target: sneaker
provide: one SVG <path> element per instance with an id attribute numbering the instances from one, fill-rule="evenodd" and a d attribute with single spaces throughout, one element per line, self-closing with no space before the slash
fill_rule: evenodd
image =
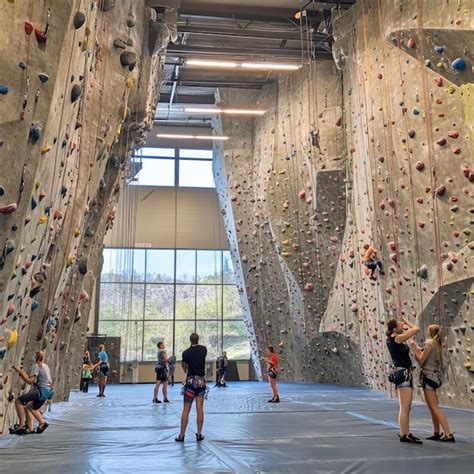
<path id="1" fill-rule="evenodd" d="M 419 438 L 415 436 L 411 433 L 407 436 L 416 441 L 420 441 L 420 438 Z"/>
<path id="2" fill-rule="evenodd" d="M 455 440 L 454 433 L 453 433 L 449 435 L 448 436 L 444 435 L 438 440 L 441 442 L 455 442 Z"/>
<path id="3" fill-rule="evenodd" d="M 19 426 L 18 428 L 11 430 L 10 429 L 10 434 L 13 434 L 21 436 L 25 434 L 26 434 L 27 430 L 28 429 L 25 427 L 20 428 Z"/>
<path id="4" fill-rule="evenodd" d="M 436 432 L 431 436 L 424 439 L 429 440 L 437 441 L 443 436 L 440 433 Z"/>
<path id="5" fill-rule="evenodd" d="M 196 441 L 199 442 L 204 440 L 204 436 L 201 434 L 196 433 L 195 435 L 196 437 Z"/>
<path id="6" fill-rule="evenodd" d="M 273 400 L 273 403 L 280 403 L 279 395 L 277 398 Z"/>
<path id="7" fill-rule="evenodd" d="M 41 434 L 39 433 L 43 433 L 46 430 L 49 425 L 49 424 L 45 422 L 36 429 L 36 433 Z"/>
<path id="8" fill-rule="evenodd" d="M 164 403 L 169 403 L 171 402 L 167 399 L 164 399 Z"/>
<path id="9" fill-rule="evenodd" d="M 400 442 L 403 442 L 415 444 L 419 444 L 419 445 L 423 444 L 421 440 L 415 439 L 409 435 L 399 435 Z"/>
<path id="10" fill-rule="evenodd" d="M 177 435 L 179 436 L 175 438 L 175 442 L 184 442 L 185 436 Z"/>
<path id="11" fill-rule="evenodd" d="M 270 399 L 272 400 L 268 400 L 268 403 L 273 403 L 274 402 L 274 398 Z"/>

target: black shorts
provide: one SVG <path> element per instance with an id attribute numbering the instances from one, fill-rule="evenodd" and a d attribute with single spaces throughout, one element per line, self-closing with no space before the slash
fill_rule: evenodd
<path id="1" fill-rule="evenodd" d="M 267 373 L 268 377 L 273 378 L 271 379 L 276 379 L 277 377 L 277 373 L 275 371 L 271 370 L 270 369 Z"/>
<path id="2" fill-rule="evenodd" d="M 412 373 L 411 369 L 398 369 L 396 370 L 391 370 L 389 377 L 389 381 L 394 384 L 396 389 L 409 388 L 413 388 L 413 380 Z"/>
<path id="3" fill-rule="evenodd" d="M 109 368 L 108 364 L 101 364 L 99 367 L 99 375 L 102 376 L 107 377 L 109 374 Z"/>
<path id="4" fill-rule="evenodd" d="M 205 378 L 197 376 L 195 377 L 191 377 L 187 378 L 183 393 L 184 395 L 184 403 L 192 403 L 196 397 L 205 395 L 207 388 Z"/>
<path id="5" fill-rule="evenodd" d="M 34 410 L 37 410 L 42 407 L 45 402 L 46 401 L 40 401 L 40 391 L 36 389 L 18 397 L 18 399 L 23 405 L 27 405 L 28 403 L 32 402 L 32 406 Z"/>
<path id="6" fill-rule="evenodd" d="M 156 371 L 156 381 L 164 382 L 168 381 L 168 377 L 167 370 L 164 368 L 157 368 Z"/>

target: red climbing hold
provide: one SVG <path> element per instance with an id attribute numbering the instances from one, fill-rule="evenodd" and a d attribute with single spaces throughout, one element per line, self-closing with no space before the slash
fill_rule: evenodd
<path id="1" fill-rule="evenodd" d="M 342 116 L 338 118 L 336 122 L 336 126 L 340 127 L 342 124 Z"/>
<path id="2" fill-rule="evenodd" d="M 438 196 L 443 196 L 445 194 L 446 188 L 444 185 L 441 185 L 436 188 L 435 189 L 435 194 Z"/>
<path id="3" fill-rule="evenodd" d="M 396 243 L 392 241 L 393 242 L 389 242 L 389 246 L 392 251 L 396 251 L 397 247 Z"/>
<path id="4" fill-rule="evenodd" d="M 453 154 L 457 155 L 461 153 L 461 148 L 459 147 L 454 147 L 452 150 Z"/>
<path id="5" fill-rule="evenodd" d="M 34 30 L 32 23 L 29 21 L 25 21 L 24 24 L 24 29 L 26 34 L 29 35 L 33 32 L 33 28 Z"/>
<path id="6" fill-rule="evenodd" d="M 419 197 L 416 199 L 417 203 L 422 204 L 424 201 L 423 197 Z"/>
<path id="7" fill-rule="evenodd" d="M 301 199 L 305 199 L 306 195 L 306 194 L 304 190 L 302 190 L 298 193 L 298 197 Z"/>
<path id="8" fill-rule="evenodd" d="M 421 171 L 425 169 L 425 165 L 422 161 L 418 161 L 415 166 L 415 168 L 419 171 Z"/>
<path id="9" fill-rule="evenodd" d="M 377 79 L 381 80 L 383 77 L 383 76 L 380 72 L 377 76 Z"/>
<path id="10" fill-rule="evenodd" d="M 474 182 L 474 169 L 472 169 L 468 166 L 467 165 L 463 165 L 462 164 L 461 169 L 464 175 L 470 182 Z M 0 211 L 1 213 L 1 208 Z"/>
<path id="11" fill-rule="evenodd" d="M 407 43 L 407 47 L 411 49 L 413 49 L 415 46 L 415 42 L 413 38 L 410 38 Z"/>
<path id="12" fill-rule="evenodd" d="M 9 303 L 7 310 L 7 316 L 9 316 L 14 313 L 15 309 L 14 305 L 11 303 Z"/>
<path id="13" fill-rule="evenodd" d="M 442 146 L 446 145 L 447 142 L 445 138 L 443 137 L 439 139 L 435 142 L 439 145 Z"/>
<path id="14" fill-rule="evenodd" d="M 35 28 L 35 35 L 38 43 L 46 43 L 47 39 L 47 35 L 44 31 L 37 28 Z"/>
<path id="15" fill-rule="evenodd" d="M 337 236 L 331 236 L 330 239 L 331 242 L 337 242 L 338 240 Z"/>
<path id="16" fill-rule="evenodd" d="M 435 77 L 435 82 L 438 87 L 442 87 L 443 85 L 443 81 L 441 77 L 437 77 L 436 79 Z"/>
<path id="17" fill-rule="evenodd" d="M 382 210 L 386 209 L 385 208 L 385 204 L 386 203 L 383 202 L 379 203 L 379 208 Z"/>
<path id="18" fill-rule="evenodd" d="M 305 291 L 312 291 L 314 290 L 314 286 L 313 283 L 307 282 L 309 283 L 306 283 L 304 287 Z"/>
<path id="19" fill-rule="evenodd" d="M 449 131 L 447 135 L 448 135 L 448 137 L 456 139 L 459 137 L 459 132 L 454 130 L 455 131 Z"/>
<path id="20" fill-rule="evenodd" d="M 4 206 L 0 206 L 0 213 L 6 215 L 11 214 L 17 210 L 17 205 L 16 203 L 12 203 Z"/>

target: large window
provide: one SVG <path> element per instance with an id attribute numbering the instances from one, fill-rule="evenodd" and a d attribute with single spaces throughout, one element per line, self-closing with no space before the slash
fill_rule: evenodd
<path id="1" fill-rule="evenodd" d="M 202 150 L 171 148 L 158 148 L 144 147 L 136 151 L 133 158 L 134 164 L 133 169 L 138 171 L 131 181 L 132 184 L 141 185 L 154 186 L 214 188 L 215 186 L 212 168 L 212 164 L 213 154 L 212 150 Z"/>
<path id="2" fill-rule="evenodd" d="M 164 341 L 169 353 L 174 353 L 180 358 L 181 352 L 189 346 L 189 334 L 195 331 L 200 334 L 202 343 L 208 347 L 209 359 L 215 359 L 224 350 L 231 359 L 248 359 L 250 355 L 248 339 L 229 251 L 154 249 L 104 249 L 100 291 L 98 333 L 121 337 L 122 361 L 138 360 L 149 361 L 156 360 L 156 342 Z"/>

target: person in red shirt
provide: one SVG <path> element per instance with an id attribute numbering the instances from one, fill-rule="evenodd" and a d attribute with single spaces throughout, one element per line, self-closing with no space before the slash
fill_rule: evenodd
<path id="1" fill-rule="evenodd" d="M 267 346 L 268 352 L 266 359 L 265 357 L 264 359 L 267 364 L 267 377 L 272 390 L 273 396 L 269 403 L 280 403 L 276 381 L 278 370 L 278 356 L 275 352 L 273 346 Z"/>

